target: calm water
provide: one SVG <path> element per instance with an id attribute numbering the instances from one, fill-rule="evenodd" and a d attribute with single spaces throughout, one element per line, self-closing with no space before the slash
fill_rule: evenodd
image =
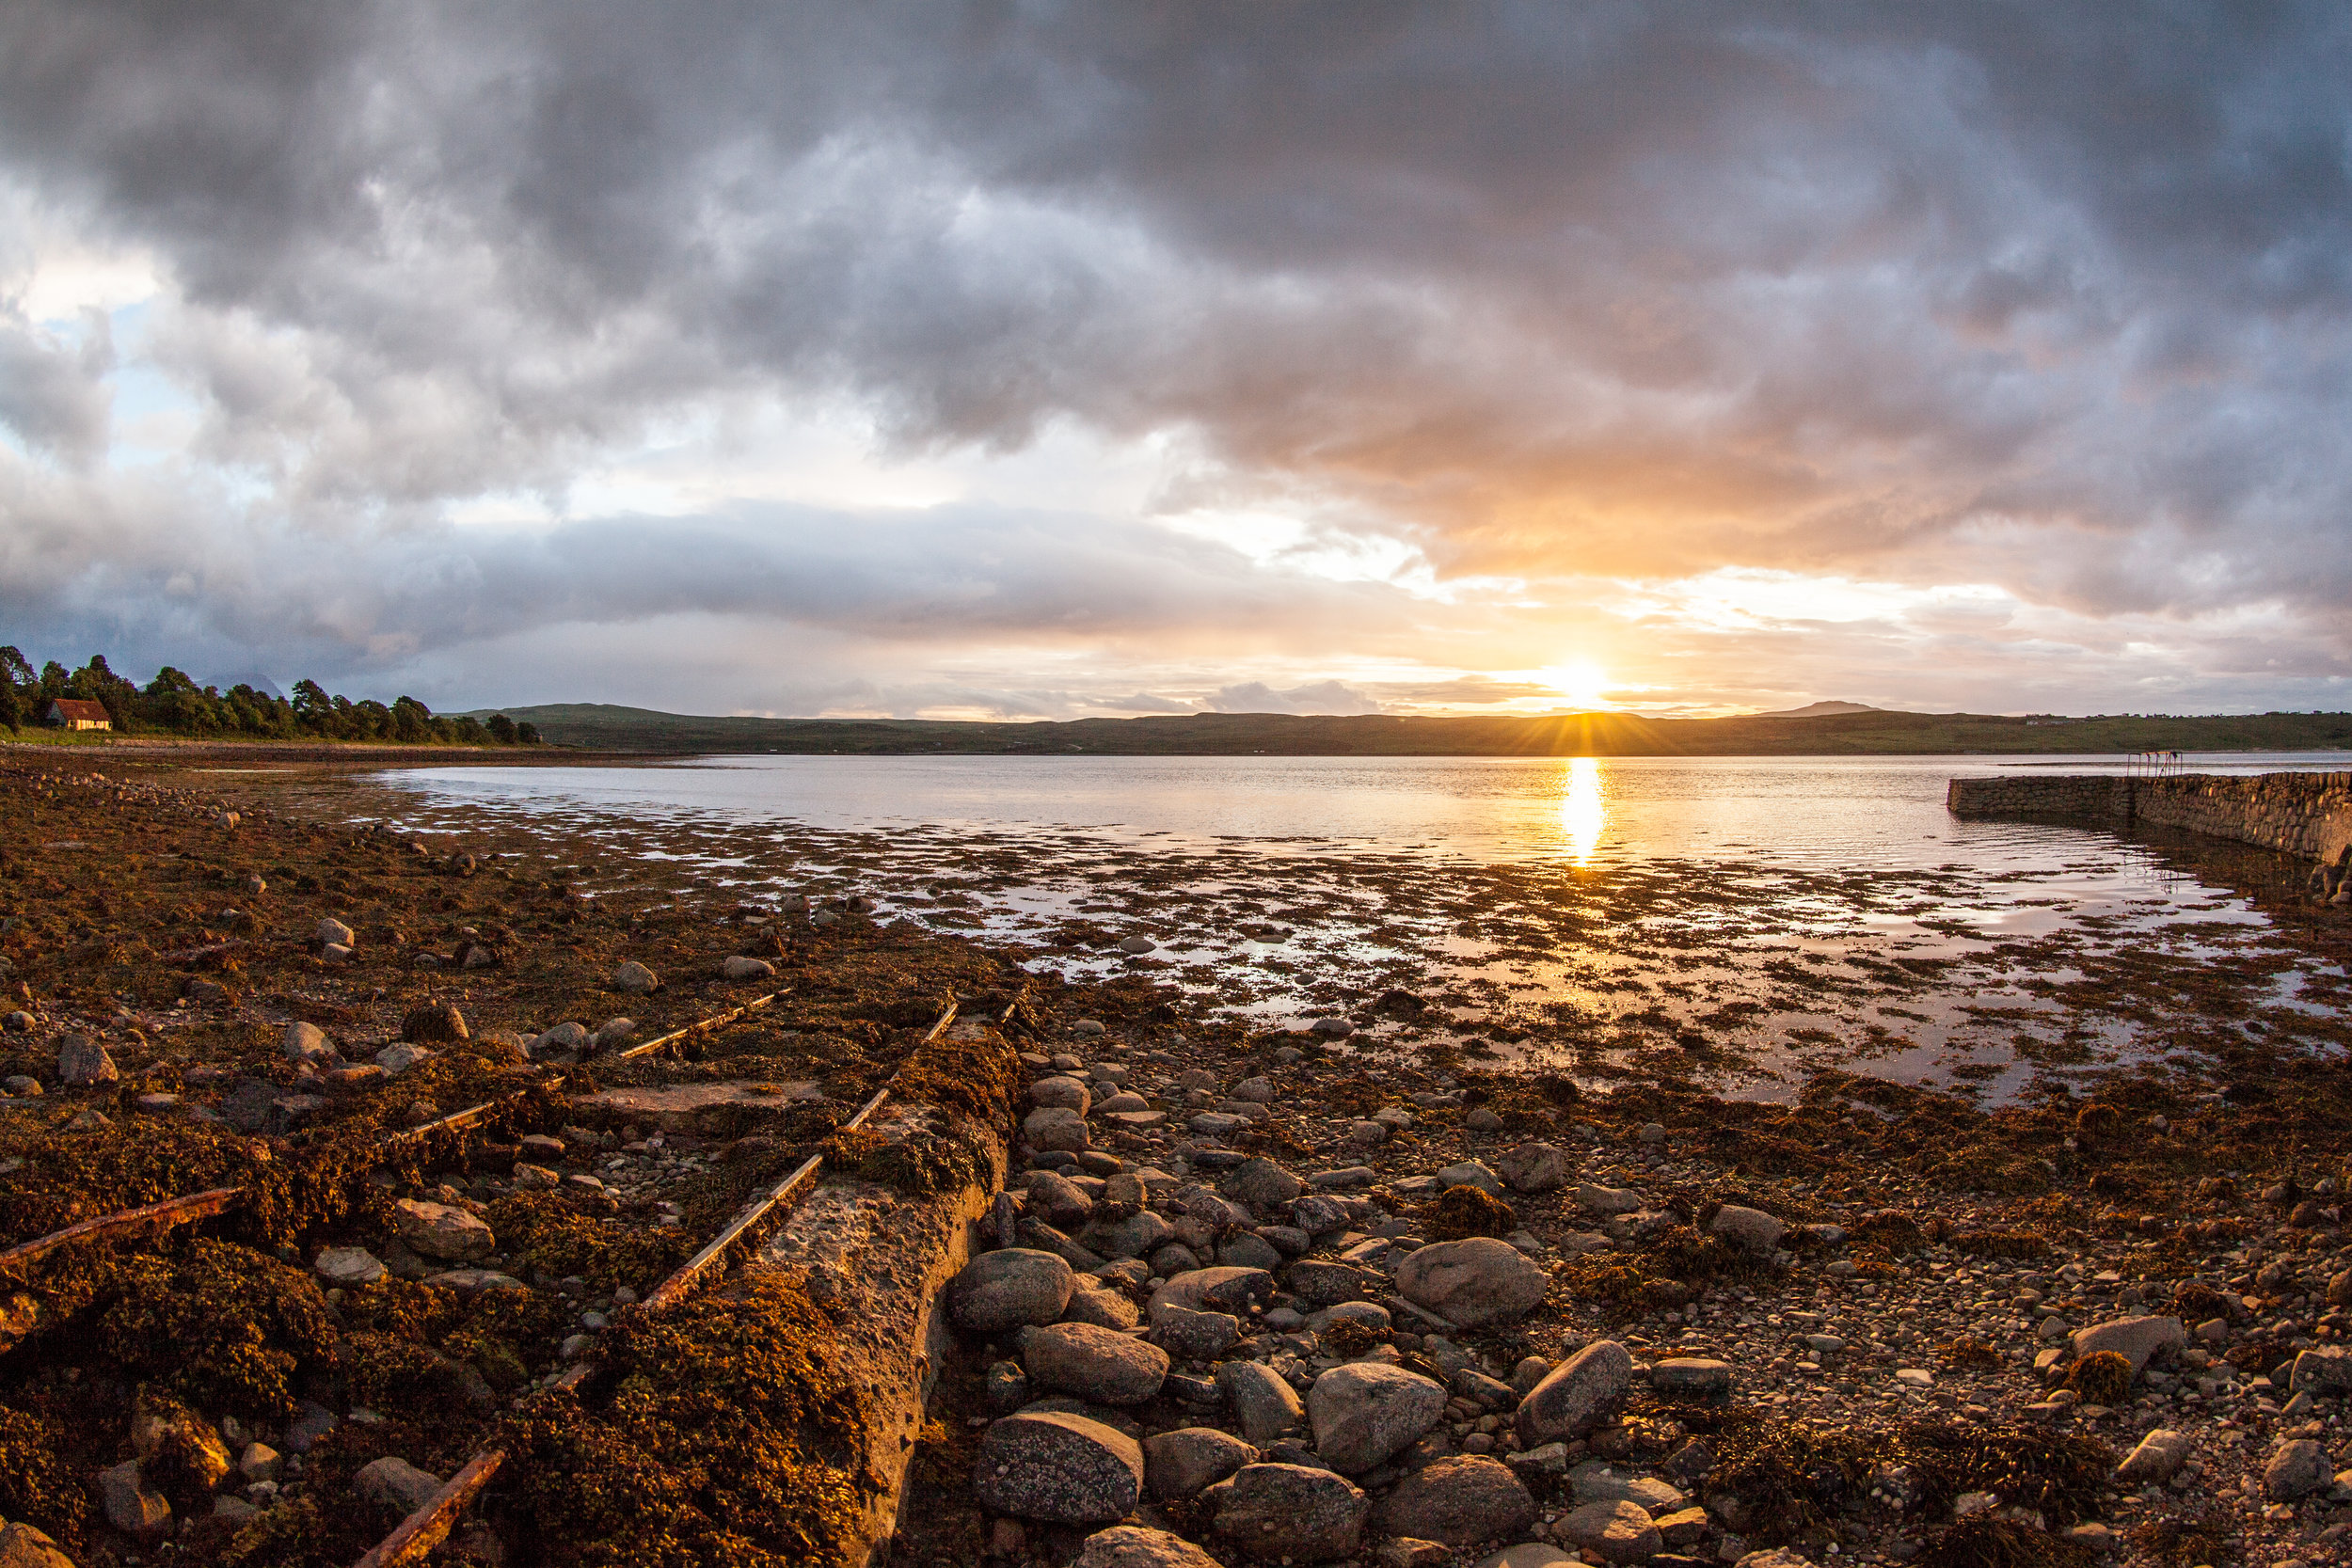
<path id="1" fill-rule="evenodd" d="M 1145 968 L 1214 1009 L 1283 1024 L 1354 1006 L 1395 985 L 1438 1002 L 1438 1040 L 1478 1055 L 1489 1039 L 1593 1079 L 1692 1070 L 1724 1093 L 1786 1099 L 1814 1069 L 1836 1066 L 2002 1098 L 2035 1081 L 2177 1054 L 2189 1065 L 2251 1019 L 2277 1032 L 2341 1016 L 2344 975 L 2297 953 L 2242 894 L 2183 871 L 2175 856 L 2094 829 L 1955 820 L 1943 804 L 1954 775 L 2123 770 L 2115 758 L 1331 759 L 751 756 L 627 768 L 412 769 L 380 776 L 394 817 L 408 832 L 472 832 L 488 822 L 561 832 L 602 892 L 657 897 L 645 867 L 686 867 L 707 886 L 771 902 L 862 892 L 892 917 L 1029 946 L 1036 962 L 1078 979 Z M 2191 771 L 2341 768 L 2344 752 L 2188 757 Z M 1425 1050 L 1433 1031 L 1382 1024 L 1368 1043 Z M 1159 944 L 1146 959 L 1117 951 L 1133 935 Z M 2185 1013 L 2180 988 L 2195 980 L 2208 1002 Z"/>
<path id="2" fill-rule="evenodd" d="M 941 757 L 743 756 L 632 768 L 455 768 L 391 772 L 385 779 L 441 799 L 516 809 L 657 818 L 714 814 L 748 824 L 785 819 L 818 829 L 951 828 L 1017 833 L 1051 829 L 1295 851 L 1375 848 L 1514 860 L 1633 860 L 1724 853 L 1793 863 L 1935 865 L 1960 855 L 2049 863 L 2080 847 L 2087 835 L 2071 830 L 1957 821 L 1943 807 L 1949 778 L 2011 771 L 2123 771 L 2115 757 L 2039 758 L 2026 765 L 1979 757 L 1530 759 L 1183 757 Z M 2190 771 L 2242 772 L 2344 768 L 2346 752 L 2192 755 Z"/>

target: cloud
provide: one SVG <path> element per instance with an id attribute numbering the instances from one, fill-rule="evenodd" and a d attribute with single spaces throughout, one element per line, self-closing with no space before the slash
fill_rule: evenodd
<path id="1" fill-rule="evenodd" d="M 25 451 L 0 454 L 0 609 L 65 638 L 197 641 L 232 666 L 311 660 L 373 672 L 577 625 L 623 633 L 668 616 L 787 628 L 800 659 L 837 639 L 933 660 L 921 690 L 951 694 L 956 666 L 1091 641 L 1104 692 L 1229 687 L 1195 655 L 1236 635 L 1235 666 L 1336 631 L 1348 660 L 1419 644 L 1435 668 L 1516 668 L 1442 602 L 1468 581 L 1692 581 L 1725 565 L 1905 585 L 1983 583 L 2073 624 L 2131 623 L 2196 673 L 2228 646 L 2199 628 L 2260 613 L 2287 658 L 2269 690 L 2331 678 L 2352 648 L 2352 180 L 2342 140 L 2352 19 L 2329 8 L 2181 6 L 2122 27 L 2090 0 L 2009 11 L 1939 3 L 1852 13 L 1759 6 L 1155 9 L 888 4 L 856 8 L 453 6 L 385 0 L 302 11 L 29 0 L 0 16 L 0 179 L 83 250 L 141 257 L 160 279 L 136 350 L 182 401 L 184 448 L 145 467 L 117 455 L 119 354 L 106 334 L 0 310 L 0 417 Z M 1076 520 L 1050 506 L 974 503 L 891 524 L 711 496 L 670 515 L 576 501 L 588 478 L 672 445 L 708 454 L 773 409 L 853 409 L 898 461 L 1028 452 L 1059 428 L 1158 454 L 1151 504 Z M 1307 518 L 1311 534 L 1391 541 L 1427 579 L 1416 593 L 1321 584 L 1299 563 L 1172 543 L 1190 512 L 1216 507 Z M 1912 623 L 2039 679 L 2058 667 L 1965 605 Z M 553 528 L 452 529 L 452 507 L 513 495 L 543 501 Z"/>
<path id="2" fill-rule="evenodd" d="M 1356 715 L 1381 712 L 1381 704 L 1336 680 L 1329 680 L 1277 691 L 1261 681 L 1223 687 L 1204 703 L 1208 712 L 1312 715 Z"/>

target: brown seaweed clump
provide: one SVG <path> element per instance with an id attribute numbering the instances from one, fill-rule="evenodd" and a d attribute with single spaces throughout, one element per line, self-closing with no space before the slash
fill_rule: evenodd
<path id="1" fill-rule="evenodd" d="M 2130 1359 L 2118 1352 L 2101 1351 L 2080 1358 L 2070 1369 L 2064 1386 L 2079 1394 L 2085 1403 L 2106 1406 L 2120 1404 L 2126 1398 L 2134 1374 Z"/>
<path id="2" fill-rule="evenodd" d="M 835 1370 L 835 1330 L 803 1293 L 776 1277 L 755 1275 L 728 1291 L 656 1317 L 638 1309 L 624 1314 L 605 1341 L 595 1390 L 611 1389 L 604 1402 L 560 1393 L 540 1399 L 508 1424 L 506 1438 L 517 1479 L 500 1505 L 500 1524 L 516 1538 L 534 1543 L 539 1560 L 564 1568 L 621 1568 L 654 1562 L 724 1568 L 834 1568 L 868 1479 L 840 1468 L 867 1421 L 867 1396 Z"/>
<path id="3" fill-rule="evenodd" d="M 2088 1568 L 2097 1560 L 2090 1548 L 2045 1531 L 1987 1513 L 1979 1513 L 1951 1525 L 1929 1542 L 1915 1560 L 1923 1568 Z"/>
<path id="4" fill-rule="evenodd" d="M 1458 1185 L 1449 1188 L 1434 1205 L 1425 1222 L 1426 1233 L 1431 1241 L 1449 1241 L 1475 1237 L 1503 1237 L 1518 1227 L 1518 1216 L 1510 1205 L 1479 1188 L 1468 1185 Z"/>

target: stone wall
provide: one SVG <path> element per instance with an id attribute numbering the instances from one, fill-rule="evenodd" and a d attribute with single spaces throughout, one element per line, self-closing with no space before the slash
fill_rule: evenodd
<path id="1" fill-rule="evenodd" d="M 2242 842 L 2333 864 L 2352 854 L 2352 772 L 2299 772 L 2242 776 L 2188 774 L 2136 779 L 2097 774 L 1954 779 L 1947 788 L 1947 809 L 1963 817 L 2016 817 L 2090 821 L 2107 825 L 2169 827 Z"/>

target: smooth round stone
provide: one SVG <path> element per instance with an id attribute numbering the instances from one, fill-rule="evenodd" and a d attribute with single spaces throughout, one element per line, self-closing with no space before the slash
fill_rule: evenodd
<path id="1" fill-rule="evenodd" d="M 1064 1412 L 1025 1412 L 993 1422 L 982 1438 L 973 1471 L 973 1492 L 982 1506 L 997 1513 L 1051 1523 L 1108 1525 L 1124 1517 L 1135 1509 L 1144 1482 L 1142 1449 L 1135 1440 L 1098 1421 Z"/>
<path id="2" fill-rule="evenodd" d="M 1113 1330 L 1081 1323 L 1064 1323 L 1029 1330 L 1022 1338 L 1021 1357 L 1032 1386 L 1065 1392 L 1099 1404 L 1120 1406 L 1140 1403 L 1158 1393 L 1170 1365 L 1169 1354 L 1158 1346 Z"/>
<path id="3" fill-rule="evenodd" d="M 1306 1402 L 1317 1455 L 1343 1474 L 1371 1469 L 1418 1440 L 1443 1418 L 1447 1401 L 1445 1389 L 1428 1379 L 1396 1367 L 1359 1361 L 1323 1371 L 1311 1388 Z"/>
<path id="4" fill-rule="evenodd" d="M 993 1334 L 1023 1325 L 1050 1323 L 1062 1315 L 1075 1284 L 1068 1262 L 1051 1253 L 1026 1248 L 1009 1248 L 980 1255 L 959 1273 L 949 1286 L 949 1313 L 958 1325 L 975 1333 Z"/>
<path id="5" fill-rule="evenodd" d="M 1215 1428 L 1192 1427 L 1157 1434 L 1143 1442 L 1147 1484 L 1152 1497 L 1165 1500 L 1189 1497 L 1256 1460 L 1257 1449 L 1241 1438 Z"/>

